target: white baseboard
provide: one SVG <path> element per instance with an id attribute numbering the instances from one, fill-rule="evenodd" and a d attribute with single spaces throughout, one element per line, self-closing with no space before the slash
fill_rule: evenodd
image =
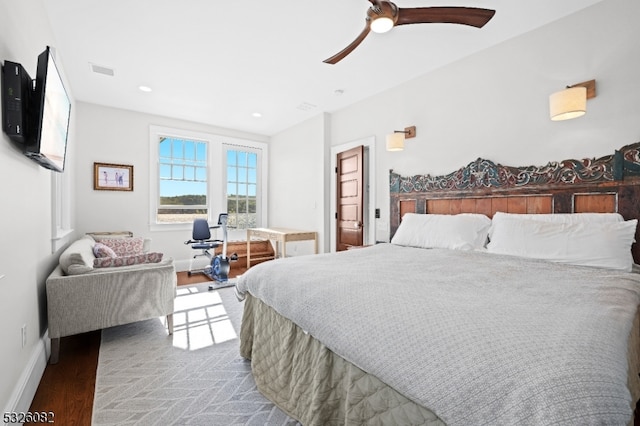
<path id="1" fill-rule="evenodd" d="M 174 259 L 174 266 L 177 272 L 188 271 L 192 268 L 195 270 L 204 268 L 205 266 L 209 264 L 210 260 L 205 257 L 199 257 L 195 259 L 189 258 L 191 259 L 180 259 L 178 260 Z"/>
<path id="2" fill-rule="evenodd" d="M 188 271 L 190 266 L 191 260 L 174 260 L 174 265 L 177 272 Z"/>
<path id="3" fill-rule="evenodd" d="M 3 412 L 5 413 L 18 412 L 28 412 L 47 365 L 50 352 L 50 340 L 48 337 L 48 331 L 46 331 L 34 348 L 30 356 L 27 364 L 14 388 L 10 399 Z"/>

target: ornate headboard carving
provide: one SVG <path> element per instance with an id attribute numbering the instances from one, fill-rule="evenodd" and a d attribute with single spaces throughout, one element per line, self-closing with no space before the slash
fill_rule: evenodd
<path id="1" fill-rule="evenodd" d="M 390 238 L 395 234 L 403 214 L 407 212 L 451 214 L 462 213 L 483 213 L 490 217 L 497 211 L 516 213 L 618 212 L 626 219 L 640 219 L 640 142 L 620 148 L 610 155 L 596 159 L 570 160 L 551 162 L 544 166 L 515 167 L 502 165 L 480 158 L 449 174 L 440 176 L 420 175 L 404 177 L 390 170 Z M 633 244 L 632 251 L 636 262 L 640 264 L 640 244 Z M 640 242 L 640 231 L 636 231 L 636 240 Z"/>

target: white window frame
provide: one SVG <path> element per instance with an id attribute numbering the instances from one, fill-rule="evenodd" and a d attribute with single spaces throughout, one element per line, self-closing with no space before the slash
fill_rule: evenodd
<path id="1" fill-rule="evenodd" d="M 190 205 L 187 207 L 194 209 L 209 209 L 210 203 L 209 204 L 210 190 L 209 185 L 211 180 L 210 161 L 210 153 L 211 145 L 210 141 L 193 138 L 177 137 L 173 137 L 164 135 L 162 136 L 158 136 L 157 146 L 159 147 L 160 143 L 160 138 L 163 137 L 169 139 L 192 142 L 206 145 L 206 150 L 205 166 L 207 170 L 205 185 L 205 192 L 207 203 L 203 205 Z M 158 197 L 156 200 L 156 211 L 158 208 L 165 209 L 171 209 L 175 207 L 177 209 L 184 208 L 184 205 L 178 206 L 167 206 L 159 204 L 160 198 L 158 193 Z M 157 187 L 159 188 L 163 179 L 159 177 L 160 173 L 156 173 Z M 157 210 L 153 216 L 157 224 L 163 224 L 166 222 L 157 222 Z M 160 157 L 158 152 L 157 161 L 160 166 Z M 173 146 L 171 149 L 173 155 Z M 171 164 L 173 167 L 173 162 Z"/>
<path id="2" fill-rule="evenodd" d="M 74 234 L 74 230 L 72 226 L 73 187 L 71 178 L 70 155 L 67 148 L 66 157 L 66 166 L 63 172 L 57 172 L 51 171 L 51 177 L 50 181 L 51 185 L 51 248 L 53 254 L 58 251 L 71 241 Z M 54 48 L 51 53 L 57 61 L 57 52 Z M 66 79 L 63 72 L 61 76 L 66 84 Z M 71 114 L 74 110 L 72 106 Z M 65 84 L 66 88 L 70 86 Z"/>
<path id="3" fill-rule="evenodd" d="M 263 213 L 266 209 L 265 202 L 266 198 L 263 194 L 264 181 L 266 183 L 266 174 L 262 172 L 267 168 L 263 159 L 263 147 L 247 144 L 245 140 L 243 144 L 233 143 L 224 143 L 222 147 L 222 157 L 224 162 L 222 167 L 224 187 L 223 200 L 226 210 L 228 193 L 227 192 L 227 185 L 228 181 L 226 159 L 228 150 L 249 152 L 257 154 L 257 170 L 256 207 L 257 227 L 266 227 L 266 218 L 263 220 Z M 239 239 L 242 232 L 246 239 L 246 229 L 235 230 L 229 229 L 230 239 Z"/>
<path id="4" fill-rule="evenodd" d="M 52 206 L 51 223 L 51 235 L 52 253 L 55 253 L 70 241 L 73 231 L 71 224 L 71 181 L 69 176 L 69 172 L 60 173 L 56 172 L 51 172 L 51 202 Z"/>
<path id="5" fill-rule="evenodd" d="M 158 142 L 160 137 L 171 137 L 188 140 L 203 141 L 208 143 L 208 180 L 207 184 L 208 220 L 211 226 L 217 224 L 218 214 L 226 211 L 226 199 L 227 195 L 226 182 L 226 147 L 241 150 L 255 150 L 259 152 L 258 164 L 257 213 L 259 226 L 266 226 L 268 208 L 267 204 L 268 172 L 268 147 L 267 143 L 208 133 L 151 125 L 150 130 L 150 177 L 149 194 L 150 198 L 149 221 L 149 230 L 154 231 L 167 231 L 192 229 L 192 223 L 158 223 L 156 215 L 159 202 L 159 146 Z M 229 229 L 229 240 L 246 239 L 246 231 Z M 219 191 L 214 188 L 217 181 L 221 187 Z"/>

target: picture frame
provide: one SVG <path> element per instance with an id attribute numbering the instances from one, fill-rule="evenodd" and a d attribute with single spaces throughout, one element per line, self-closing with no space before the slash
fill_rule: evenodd
<path id="1" fill-rule="evenodd" d="M 134 180 L 133 165 L 128 165 L 94 162 L 94 190 L 125 191 L 133 191 L 133 182 Z"/>

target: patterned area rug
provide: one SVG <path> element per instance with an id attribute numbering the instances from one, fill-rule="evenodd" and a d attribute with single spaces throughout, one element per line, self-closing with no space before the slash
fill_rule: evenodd
<path id="1" fill-rule="evenodd" d="M 164 318 L 149 320 L 103 330 L 97 373 L 92 425 L 297 425 L 296 421 L 290 418 L 259 393 L 251 374 L 250 363 L 239 355 L 239 334 L 243 305 L 235 299 L 233 287 L 208 292 L 208 283 L 198 285 L 178 287 L 174 317 L 174 336 L 167 336 Z"/>

